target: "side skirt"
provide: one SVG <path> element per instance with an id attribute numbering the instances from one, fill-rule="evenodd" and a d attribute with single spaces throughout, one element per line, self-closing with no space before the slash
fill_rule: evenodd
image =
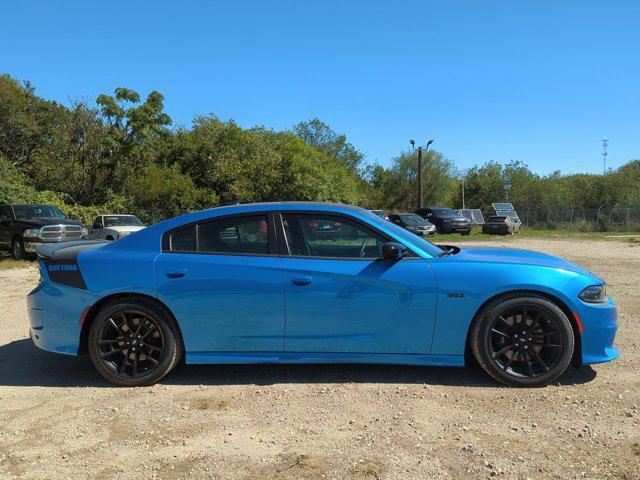
<path id="1" fill-rule="evenodd" d="M 434 366 L 464 366 L 464 355 L 393 354 L 327 353 L 274 352 L 194 352 L 186 354 L 185 360 L 187 364 L 275 364 L 279 363 L 314 364 L 388 364 Z"/>

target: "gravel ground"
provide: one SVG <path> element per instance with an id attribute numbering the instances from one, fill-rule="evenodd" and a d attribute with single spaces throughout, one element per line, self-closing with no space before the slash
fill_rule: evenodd
<path id="1" fill-rule="evenodd" d="M 495 242 L 546 252 L 568 258 L 604 276 L 619 307 L 618 345 L 624 354 L 618 361 L 577 370 L 571 368 L 556 386 L 531 390 L 502 388 L 475 367 L 463 369 L 380 366 L 182 366 L 159 386 L 131 389 L 114 388 L 100 379 L 87 358 L 67 358 L 39 351 L 28 340 L 25 296 L 38 280 L 34 266 L 0 271 L 0 478 L 67 479 L 141 478 L 176 479 L 223 478 L 290 479 L 342 478 L 397 479 L 424 478 L 640 478 L 640 314 L 640 244 L 616 241 L 506 239 Z"/>

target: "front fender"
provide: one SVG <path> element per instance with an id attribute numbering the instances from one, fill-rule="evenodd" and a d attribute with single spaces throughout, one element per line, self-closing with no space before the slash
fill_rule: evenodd
<path id="1" fill-rule="evenodd" d="M 436 322 L 431 350 L 431 354 L 463 355 L 466 347 L 467 334 L 474 318 L 483 305 L 497 296 L 517 291 L 540 292 L 557 298 L 568 306 L 574 312 L 576 308 L 577 292 L 571 282 L 580 274 L 561 269 L 527 265 L 446 263 L 434 258 L 431 262 L 436 280 L 437 309 Z"/>

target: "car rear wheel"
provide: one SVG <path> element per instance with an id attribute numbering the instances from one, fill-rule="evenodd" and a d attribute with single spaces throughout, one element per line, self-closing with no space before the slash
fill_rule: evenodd
<path id="1" fill-rule="evenodd" d="M 108 303 L 98 314 L 92 324 L 89 335 L 89 350 L 92 361 L 100 374 L 109 381 L 124 386 L 139 386 L 150 385 L 158 381 L 171 371 L 182 356 L 183 348 L 178 327 L 171 315 L 163 308 L 148 300 L 141 298 L 132 297 Z"/>
<path id="2" fill-rule="evenodd" d="M 554 303 L 544 298 L 535 296 L 509 296 L 497 300 L 488 305 L 475 320 L 471 334 L 471 347 L 477 361 L 487 373 L 500 382 L 514 386 L 531 387 L 544 386 L 557 379 L 567 368 L 573 355 L 575 342 L 572 326 L 564 312 Z"/>

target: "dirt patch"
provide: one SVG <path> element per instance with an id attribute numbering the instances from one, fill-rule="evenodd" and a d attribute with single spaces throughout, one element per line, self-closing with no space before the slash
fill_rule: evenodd
<path id="1" fill-rule="evenodd" d="M 0 478 L 51 479 L 123 478 L 191 479 L 210 478 L 257 479 L 343 478 L 368 479 L 453 478 L 640 478 L 640 280 L 640 244 L 622 241 L 510 239 L 507 246 L 542 251 L 570 259 L 603 276 L 620 307 L 618 343 L 624 354 L 618 361 L 579 370 L 570 369 L 556 386 L 532 390 L 509 389 L 496 384 L 475 367 L 465 369 L 380 366 L 265 365 L 249 366 L 189 366 L 180 368 L 158 386 L 126 389 L 111 387 L 95 373 L 89 359 L 58 356 L 37 350 L 28 339 L 25 296 L 38 282 L 35 266 L 0 271 Z M 507 245 L 501 239 L 490 244 Z"/>

